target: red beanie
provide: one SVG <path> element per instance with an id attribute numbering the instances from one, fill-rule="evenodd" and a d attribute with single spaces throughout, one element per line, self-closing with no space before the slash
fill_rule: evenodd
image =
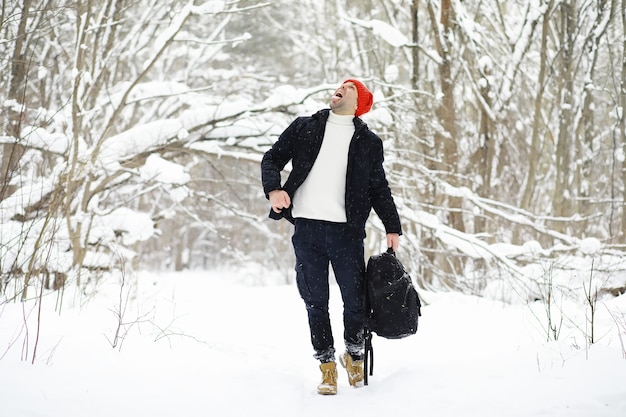
<path id="1" fill-rule="evenodd" d="M 363 83 L 355 79 L 347 79 L 343 83 L 351 82 L 355 84 L 357 91 L 358 95 L 357 102 L 357 108 L 355 114 L 358 117 L 368 112 L 371 108 L 373 104 L 373 95 Z"/>

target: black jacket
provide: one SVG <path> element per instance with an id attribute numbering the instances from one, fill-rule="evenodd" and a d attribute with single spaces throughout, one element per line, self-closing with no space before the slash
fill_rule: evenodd
<path id="1" fill-rule="evenodd" d="M 381 139 L 369 129 L 359 117 L 354 117 L 355 131 L 349 147 L 346 184 L 345 206 L 348 225 L 353 226 L 364 234 L 366 222 L 372 207 L 383 223 L 387 233 L 402 233 L 398 213 L 383 168 L 383 148 Z M 286 191 L 292 200 L 296 191 L 309 174 L 320 150 L 330 109 L 323 109 L 309 117 L 299 117 L 282 133 L 271 149 L 264 154 L 261 164 L 263 186 L 266 198 L 271 191 L 282 189 Z M 284 217 L 292 223 L 291 207 L 278 214 L 271 209 L 269 217 L 277 220 Z M 281 186 L 281 171 L 291 159 L 292 170 L 286 182 Z"/>

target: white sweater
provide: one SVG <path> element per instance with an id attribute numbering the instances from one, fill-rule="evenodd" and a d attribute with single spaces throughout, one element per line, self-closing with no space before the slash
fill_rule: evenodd
<path id="1" fill-rule="evenodd" d="M 309 174 L 302 185 L 297 190 L 293 198 L 292 214 L 294 218 L 303 218 L 343 223 L 347 222 L 345 207 L 345 193 L 348 153 L 350 144 L 354 131 L 353 115 L 338 115 L 330 111 L 320 151 Z"/>

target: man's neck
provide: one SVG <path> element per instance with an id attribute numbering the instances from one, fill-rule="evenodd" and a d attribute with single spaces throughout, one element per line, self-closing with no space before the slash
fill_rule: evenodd
<path id="1" fill-rule="evenodd" d="M 332 123 L 341 124 L 352 124 L 353 122 L 354 115 L 352 114 L 346 114 L 348 115 L 335 113 L 332 109 L 329 114 L 329 116 L 328 121 Z"/>

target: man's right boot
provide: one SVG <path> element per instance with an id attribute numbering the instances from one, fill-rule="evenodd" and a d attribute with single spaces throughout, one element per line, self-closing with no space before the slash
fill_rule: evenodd
<path id="1" fill-rule="evenodd" d="M 325 395 L 335 395 L 337 392 L 337 371 L 335 362 L 329 362 L 320 364 L 320 369 L 322 373 L 322 382 L 318 386 L 317 390 L 318 394 Z"/>
<path id="2" fill-rule="evenodd" d="M 354 360 L 348 352 L 344 352 L 339 358 L 341 364 L 347 371 L 350 385 L 356 388 L 358 387 L 362 387 L 364 383 L 364 365 L 363 360 Z"/>

